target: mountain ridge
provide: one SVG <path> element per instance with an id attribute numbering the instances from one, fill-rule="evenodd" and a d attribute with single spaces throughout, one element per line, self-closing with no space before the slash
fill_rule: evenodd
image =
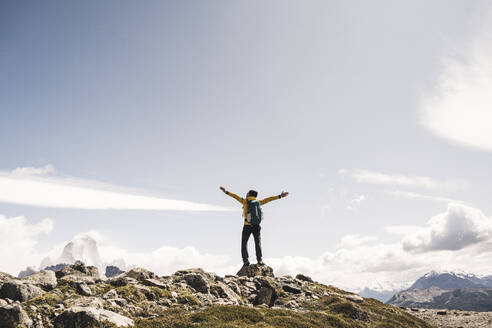
<path id="1" fill-rule="evenodd" d="M 442 272 L 430 271 L 418 279 L 407 289 L 397 293 L 386 303 L 403 307 L 435 309 L 449 309 L 475 311 L 492 311 L 492 276 L 488 275 L 478 275 L 466 272 L 460 272 L 446 271 Z"/>

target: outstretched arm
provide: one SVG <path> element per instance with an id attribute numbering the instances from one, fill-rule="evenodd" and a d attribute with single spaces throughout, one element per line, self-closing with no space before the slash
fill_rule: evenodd
<path id="1" fill-rule="evenodd" d="M 228 191 L 223 187 L 221 185 L 220 190 L 221 190 L 226 194 L 231 197 L 237 200 L 238 202 L 243 203 L 244 203 L 244 199 L 237 195 Z"/>
<path id="2" fill-rule="evenodd" d="M 263 205 L 274 200 L 276 200 L 287 196 L 290 193 L 282 191 L 281 195 L 273 196 L 260 200 L 260 205 Z"/>

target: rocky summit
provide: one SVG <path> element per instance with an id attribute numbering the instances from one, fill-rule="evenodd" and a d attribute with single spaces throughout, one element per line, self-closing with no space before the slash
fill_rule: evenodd
<path id="1" fill-rule="evenodd" d="M 309 277 L 304 275 L 275 277 L 270 267 L 254 265 L 243 268 L 235 275 L 219 276 L 198 268 L 178 271 L 169 276 L 159 276 L 143 268 L 135 268 L 111 278 L 101 276 L 97 268 L 77 263 L 55 271 L 42 271 L 19 279 L 0 272 L 0 328 L 29 328 L 130 327 L 148 328 L 153 327 L 333 327 L 341 328 L 348 327 L 433 327 L 424 321 L 396 307 L 384 304 L 374 299 L 365 299 L 355 294 L 315 282 Z"/>

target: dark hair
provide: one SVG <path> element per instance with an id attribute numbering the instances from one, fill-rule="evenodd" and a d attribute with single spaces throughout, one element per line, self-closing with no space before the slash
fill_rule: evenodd
<path id="1" fill-rule="evenodd" d="M 247 196 L 257 197 L 255 196 L 257 196 L 258 192 L 254 190 L 249 190 L 247 194 Z"/>

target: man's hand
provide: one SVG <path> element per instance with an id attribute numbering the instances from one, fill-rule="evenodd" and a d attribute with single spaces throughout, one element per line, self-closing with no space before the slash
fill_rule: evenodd
<path id="1" fill-rule="evenodd" d="M 281 195 L 280 193 L 281 198 L 287 197 L 286 196 L 290 193 L 283 191 L 282 191 Z"/>
<path id="2" fill-rule="evenodd" d="M 226 193 L 226 189 L 222 186 L 220 186 L 220 190 L 221 190 L 225 193 Z"/>

